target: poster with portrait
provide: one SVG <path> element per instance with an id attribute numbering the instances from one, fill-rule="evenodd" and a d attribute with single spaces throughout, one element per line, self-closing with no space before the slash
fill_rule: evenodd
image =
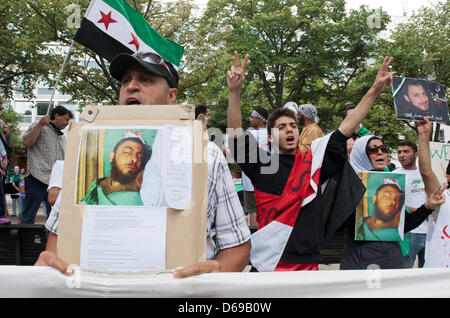
<path id="1" fill-rule="evenodd" d="M 83 128 L 77 170 L 76 204 L 166 207 L 183 209 L 190 199 L 192 182 L 192 132 L 186 127 L 163 125 L 165 126 L 89 127 Z"/>
<path id="2" fill-rule="evenodd" d="M 448 109 L 448 102 L 445 95 L 446 91 L 445 87 L 441 84 L 422 79 L 418 79 L 405 77 L 393 77 L 392 92 L 394 101 L 394 105 L 397 119 L 408 120 L 423 120 L 423 118 L 427 118 L 430 120 L 441 124 L 450 125 Z"/>
<path id="3" fill-rule="evenodd" d="M 207 144 L 206 124 L 200 120 L 194 120 L 194 105 L 116 106 L 89 106 L 83 108 L 82 123 L 71 123 L 67 137 L 67 144 L 72 146 L 66 148 L 58 232 L 58 256 L 71 264 L 77 264 L 83 269 L 101 271 L 157 271 L 175 268 L 206 260 L 206 231 L 207 185 L 207 162 L 203 155 Z"/>
<path id="4" fill-rule="evenodd" d="M 398 241 L 403 240 L 405 211 L 405 175 L 400 173 L 382 172 L 360 172 L 359 175 L 367 190 L 363 198 L 356 211 L 355 228 L 355 240 L 370 241 Z"/>

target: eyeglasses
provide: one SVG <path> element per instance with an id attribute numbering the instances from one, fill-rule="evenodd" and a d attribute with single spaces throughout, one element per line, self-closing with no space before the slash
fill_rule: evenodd
<path id="1" fill-rule="evenodd" d="M 174 80 L 174 79 L 173 75 L 165 61 L 162 57 L 154 53 L 148 53 L 138 52 L 133 54 L 133 57 L 135 57 L 146 62 L 157 65 L 161 65 L 165 67 L 172 79 Z"/>
<path id="2" fill-rule="evenodd" d="M 378 153 L 378 150 L 380 150 L 384 153 L 388 153 L 388 148 L 386 146 L 382 145 L 378 146 L 371 146 L 367 147 L 367 153 L 370 154 L 374 154 Z"/>

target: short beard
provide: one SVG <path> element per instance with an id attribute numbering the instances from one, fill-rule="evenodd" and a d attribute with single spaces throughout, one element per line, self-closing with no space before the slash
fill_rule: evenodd
<path id="1" fill-rule="evenodd" d="M 398 211 L 391 216 L 387 216 L 387 215 L 381 212 L 379 212 L 380 210 L 377 203 L 375 203 L 375 205 L 374 216 L 378 219 L 386 223 L 393 221 L 397 215 L 399 211 Z"/>
<path id="2" fill-rule="evenodd" d="M 136 179 L 137 173 L 130 172 L 126 174 L 123 174 L 118 168 L 114 157 L 112 162 L 111 173 L 111 179 L 118 182 L 123 185 L 124 185 L 128 184 L 132 182 Z"/>
<path id="3" fill-rule="evenodd" d="M 412 161 L 408 163 L 403 166 L 401 166 L 405 169 L 409 169 L 413 167 L 415 162 L 416 161 Z"/>

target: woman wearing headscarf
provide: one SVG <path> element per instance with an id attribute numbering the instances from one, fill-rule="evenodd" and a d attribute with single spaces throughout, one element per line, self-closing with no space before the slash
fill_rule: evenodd
<path id="1" fill-rule="evenodd" d="M 369 266 L 374 265 L 382 269 L 387 269 L 402 268 L 404 255 L 408 254 L 409 248 L 409 242 L 406 238 L 405 241 L 357 241 L 354 239 L 355 235 L 355 212 L 348 219 L 346 223 L 347 232 L 346 235 L 343 255 L 341 260 L 340 269 L 367 269 Z M 350 163 L 356 173 L 364 171 L 389 171 L 386 165 L 388 156 L 388 147 L 380 136 L 369 135 L 359 138 L 354 145 L 350 157 Z M 406 233 L 418 226 L 436 209 L 445 201 L 442 192 L 445 189 L 442 187 L 429 197 L 425 203 L 413 213 L 405 213 L 405 217 L 404 232 Z"/>

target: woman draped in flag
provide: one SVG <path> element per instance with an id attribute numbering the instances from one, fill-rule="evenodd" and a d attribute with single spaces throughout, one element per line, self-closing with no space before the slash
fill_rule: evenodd
<path id="1" fill-rule="evenodd" d="M 348 165 L 346 144 L 348 139 L 366 116 L 378 95 L 383 91 L 385 84 L 392 81 L 392 74 L 387 69 L 394 58 L 385 58 L 373 85 L 352 113 L 344 119 L 336 131 L 314 141 L 310 149 L 302 154 L 298 149 L 299 132 L 295 116 L 290 110 L 277 109 L 268 117 L 268 138 L 274 150 L 273 154 L 264 153 L 256 147 L 250 147 L 254 143 L 249 135 L 243 134 L 242 127 L 242 116 L 240 106 L 240 90 L 244 81 L 244 73 L 249 56 L 245 56 L 242 66 L 240 66 L 238 53 L 234 51 L 235 63 L 227 75 L 227 82 L 230 93 L 229 97 L 228 122 L 230 141 L 234 144 L 229 146 L 241 168 L 250 178 L 255 188 L 257 212 L 260 223 L 258 230 L 252 237 L 251 263 L 259 271 L 317 270 L 320 257 L 320 251 L 324 244 L 325 230 L 323 208 L 324 204 L 322 186 L 333 176 L 344 171 Z M 332 211 L 329 218 L 345 220 L 345 215 L 339 215 L 340 211 Z"/>
<path id="2" fill-rule="evenodd" d="M 344 251 L 339 269 L 367 269 L 369 266 L 374 265 L 382 269 L 389 269 L 402 268 L 404 256 L 408 255 L 409 251 L 409 241 L 407 236 L 403 242 L 397 232 L 397 241 L 392 240 L 392 236 L 385 233 L 389 231 L 393 229 L 385 228 L 375 229 L 370 222 L 363 222 L 357 226 L 358 230 L 364 238 L 364 240 L 355 240 L 355 215 L 354 213 L 347 219 L 346 226 L 347 230 Z M 388 148 L 380 136 L 367 135 L 358 139 L 355 143 L 350 156 L 350 163 L 355 172 L 368 171 L 382 171 L 389 172 L 387 165 Z M 411 213 L 407 210 L 405 214 L 404 233 L 411 231 L 418 226 L 437 208 L 444 202 L 442 192 L 446 188 L 440 189 L 438 187 L 437 191 L 431 195 L 426 202 L 413 213 Z"/>

